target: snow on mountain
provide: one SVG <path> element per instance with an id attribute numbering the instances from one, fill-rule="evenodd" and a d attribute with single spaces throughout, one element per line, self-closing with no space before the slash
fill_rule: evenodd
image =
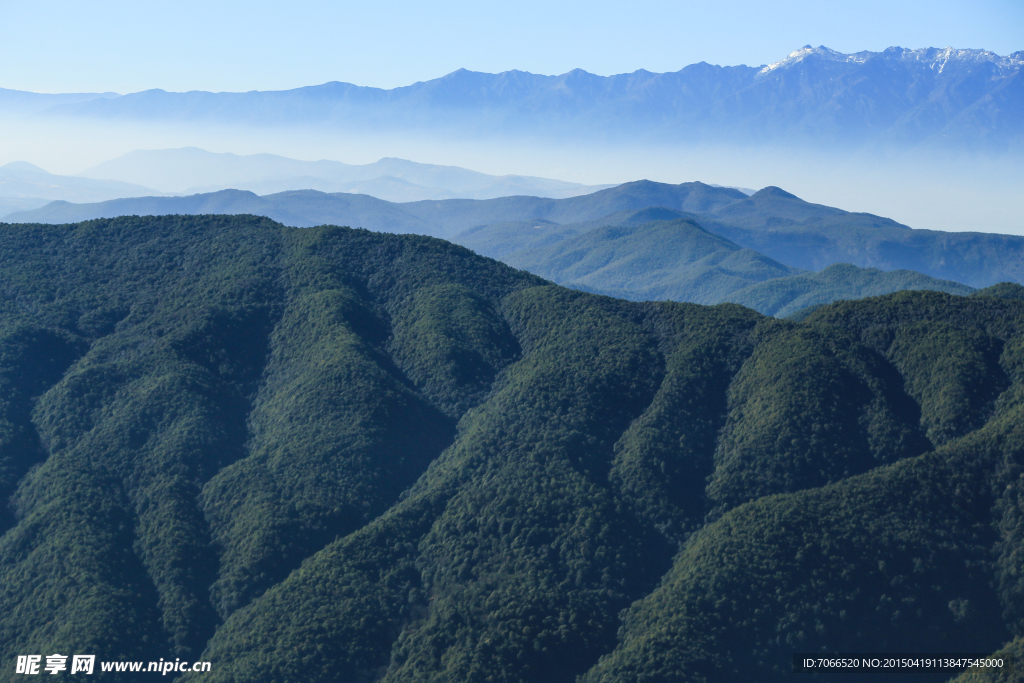
<path id="1" fill-rule="evenodd" d="M 949 63 L 969 63 L 975 65 L 989 63 L 998 69 L 1000 75 L 1019 70 L 1024 63 L 1024 51 L 1002 56 L 990 51 L 982 49 L 930 48 L 910 49 L 898 47 L 891 47 L 882 52 L 865 51 L 849 54 L 842 53 L 825 46 L 814 47 L 807 45 L 792 52 L 784 59 L 766 66 L 760 70 L 759 75 L 767 74 L 782 68 L 790 68 L 798 65 L 806 59 L 814 57 L 834 62 L 843 62 L 861 65 L 871 59 L 895 59 L 902 62 L 921 65 L 941 73 Z"/>

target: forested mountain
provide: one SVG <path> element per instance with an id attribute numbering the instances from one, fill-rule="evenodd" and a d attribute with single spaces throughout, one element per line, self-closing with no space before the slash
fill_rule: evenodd
<path id="1" fill-rule="evenodd" d="M 546 221 L 501 223 L 473 228 L 452 239 L 479 252 L 573 288 L 635 300 L 674 300 L 708 304 L 737 302 L 769 315 L 786 316 L 808 307 L 843 299 L 855 299 L 903 290 L 932 290 L 964 295 L 974 288 L 952 281 L 941 280 L 908 270 L 886 272 L 839 263 L 816 274 L 788 266 L 702 229 L 693 215 L 660 207 L 618 213 L 590 223 L 562 225 Z"/>
<path id="2" fill-rule="evenodd" d="M 0 106 L 35 107 L 34 114 L 133 121 L 200 122 L 261 125 L 343 126 L 351 130 L 378 130 L 469 135 L 526 135 L 535 138 L 670 142 L 699 141 L 788 144 L 812 141 L 816 145 L 909 147 L 923 146 L 1019 151 L 1024 135 L 1024 123 L 1016 113 L 1022 98 L 1024 53 L 1002 56 L 983 50 L 892 47 L 883 51 L 846 54 L 807 45 L 772 65 L 721 67 L 701 62 L 671 73 L 634 72 L 603 77 L 577 69 L 554 77 L 515 71 L 492 74 L 458 70 L 443 77 L 389 90 L 336 82 L 284 91 L 234 93 L 145 91 L 119 96 L 48 98 L 27 93 L 0 92 Z"/>
<path id="3" fill-rule="evenodd" d="M 805 273 L 763 281 L 729 293 L 714 302 L 728 301 L 741 304 L 765 314 L 782 317 L 789 316 L 811 307 L 841 300 L 859 299 L 907 290 L 930 290 L 966 296 L 973 291 L 971 287 L 947 280 L 939 280 L 911 271 L 903 270 L 886 272 L 875 269 L 864 269 L 848 264 L 836 264 L 816 273 Z"/>
<path id="4" fill-rule="evenodd" d="M 790 681 L 792 652 L 995 651 L 1023 632 L 1021 469 L 1024 451 L 1024 287 L 1006 284 L 968 297 L 916 291 L 822 307 L 799 323 L 766 318 L 741 306 L 624 301 L 563 288 L 440 240 L 331 227 L 298 230 L 255 217 L 169 216 L 91 221 L 73 225 L 7 225 L 0 243 L 0 384 L 0 487 L 9 503 L 0 544 L 0 645 L 6 653 L 96 653 L 100 660 L 208 659 L 213 671 L 180 680 L 231 681 L 643 681 Z M 20 678 L 5 665 L 0 680 Z"/>
<path id="5" fill-rule="evenodd" d="M 299 191 L 263 196 L 232 190 L 182 197 L 145 197 L 82 205 L 54 202 L 36 210 L 11 214 L 6 221 L 61 223 L 124 215 L 224 213 L 263 215 L 286 224 L 300 227 L 327 224 L 347 225 L 380 231 L 423 234 L 449 239 L 502 261 L 517 251 L 550 246 L 597 228 L 680 218 L 692 220 L 707 231 L 792 268 L 817 271 L 839 262 L 887 271 L 910 270 L 938 279 L 984 288 L 1002 281 L 1024 282 L 1024 237 L 989 233 L 952 232 L 912 229 L 886 218 L 809 203 L 776 187 L 767 187 L 750 196 L 738 190 L 696 182 L 674 185 L 638 180 L 582 196 L 560 199 L 519 196 L 482 200 L 461 199 L 391 203 L 364 195 Z"/>
<path id="6" fill-rule="evenodd" d="M 955 280 L 976 287 L 985 287 L 1001 281 L 1024 281 L 1024 237 L 991 233 L 947 232 L 908 228 L 891 220 L 869 214 L 845 212 L 810 204 L 778 188 L 766 188 L 705 219 L 705 227 L 744 246 L 796 267 L 817 270 L 835 263 L 852 263 L 861 267 L 888 270 L 906 269 L 920 272 L 936 278 Z"/>
<path id="7" fill-rule="evenodd" d="M 910 228 L 887 218 L 809 203 L 777 187 L 766 187 L 750 196 L 737 192 L 733 197 L 723 197 L 702 207 L 652 199 L 643 210 L 627 208 L 578 223 L 551 219 L 531 223 L 529 218 L 502 217 L 490 224 L 482 223 L 449 238 L 486 255 L 505 260 L 520 250 L 555 249 L 554 245 L 604 226 L 634 226 L 655 220 L 690 219 L 706 230 L 786 265 L 800 269 L 818 271 L 836 263 L 850 263 L 862 268 L 875 268 L 886 271 L 911 270 L 936 278 L 964 283 L 974 287 L 986 287 L 1002 281 L 1024 281 L 1024 237 L 991 233 L 947 232 Z M 635 188 L 659 184 L 642 181 L 613 189 L 626 196 Z M 611 189 L 589 195 L 596 199 Z M 539 212 L 530 218 L 549 218 Z"/>
<path id="8" fill-rule="evenodd" d="M 574 288 L 639 300 L 662 300 L 687 301 L 707 304 L 720 302 L 724 296 L 753 284 L 776 278 L 797 275 L 798 271 L 708 232 L 692 220 L 678 219 L 671 221 L 656 221 L 637 225 L 600 227 L 552 245 L 517 251 L 501 259 L 508 264 Z"/>

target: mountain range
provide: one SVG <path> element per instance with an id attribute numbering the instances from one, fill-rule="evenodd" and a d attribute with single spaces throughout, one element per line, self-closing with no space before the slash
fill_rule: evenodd
<path id="1" fill-rule="evenodd" d="M 633 300 L 669 300 L 711 304 L 726 302 L 740 303 L 767 315 L 788 316 L 807 308 L 843 299 L 856 299 L 904 290 L 932 290 L 964 295 L 974 292 L 973 287 L 908 270 L 884 271 L 841 263 L 814 273 L 789 266 L 707 231 L 691 218 L 650 220 L 653 216 L 672 213 L 662 209 L 647 209 L 609 217 L 603 226 L 587 230 L 574 237 L 508 253 L 499 260 L 573 288 Z M 456 242 L 470 245 L 473 240 L 454 238 Z M 544 231 L 546 226 L 538 225 L 531 228 Z M 487 227 L 473 234 L 477 238 Z"/>
<path id="2" fill-rule="evenodd" d="M 94 166 L 80 173 L 81 177 L 99 179 L 126 179 L 177 194 L 189 194 L 227 189 L 247 190 L 261 194 L 303 189 L 364 194 L 395 202 L 453 198 L 484 199 L 515 195 L 561 198 L 590 193 L 611 185 L 589 186 L 552 179 L 517 175 L 495 176 L 458 167 L 419 163 L 397 158 L 385 158 L 373 163 L 356 165 L 327 160 L 303 161 L 270 154 L 239 155 L 228 153 L 214 153 L 194 148 L 138 150 Z"/>
<path id="3" fill-rule="evenodd" d="M 33 115 L 115 120 L 228 123 L 232 124 L 326 126 L 333 129 L 434 132 L 466 138 L 476 136 L 600 141 L 803 144 L 825 146 L 968 149 L 1020 153 L 1024 139 L 1024 120 L 1018 115 L 1024 105 L 1024 51 L 1002 56 L 983 50 L 891 47 L 881 52 L 840 53 L 828 48 L 807 46 L 770 65 L 721 67 L 700 62 L 671 73 L 636 72 L 604 77 L 577 69 L 555 77 L 516 71 L 491 74 L 460 70 L 437 79 L 388 90 L 336 82 L 284 91 L 234 93 L 146 91 L 117 96 L 37 96 L 31 93 L 0 91 L 0 108 Z"/>
<path id="4" fill-rule="evenodd" d="M 790 267 L 814 272 L 838 263 L 849 263 L 864 268 L 875 268 L 886 271 L 910 270 L 943 280 L 951 280 L 982 288 L 1003 281 L 1021 282 L 1024 277 L 1024 237 L 991 233 L 949 232 L 913 229 L 887 218 L 809 203 L 777 187 L 766 187 L 750 196 L 731 190 L 722 191 L 705 186 L 696 194 L 702 198 L 694 201 L 686 188 L 696 184 L 665 186 L 643 181 L 590 195 L 600 213 L 613 195 L 619 195 L 623 206 L 634 197 L 637 205 L 652 207 L 649 211 L 629 209 L 576 224 L 559 224 L 532 220 L 502 221 L 481 225 L 449 237 L 481 253 L 516 264 L 530 261 L 527 250 L 550 250 L 561 241 L 576 239 L 597 227 L 633 225 L 652 220 L 693 219 L 705 230 Z M 538 218 L 548 214 L 536 211 Z"/>
<path id="5" fill-rule="evenodd" d="M 335 227 L 289 228 L 258 216 L 119 217 L 68 225 L 5 225 L 0 250 L 0 496 L 0 648 L 9 654 L 95 654 L 98 673 L 103 662 L 210 661 L 211 671 L 171 676 L 181 682 L 273 682 L 712 683 L 792 681 L 794 653 L 1016 653 L 1024 644 L 1024 286 L 1006 283 L 964 297 L 938 292 L 906 292 L 821 307 L 799 322 L 768 318 L 741 306 L 625 301 L 564 288 L 442 240 Z M 963 672 L 960 668 L 915 671 L 914 680 L 939 683 Z M 877 681 L 877 671 L 843 671 L 844 681 Z M 136 681 L 153 675 L 113 671 L 104 680 Z M 22 680 L 10 658 L 0 681 Z M 972 670 L 959 682 L 996 680 Z"/>
<path id="6" fill-rule="evenodd" d="M 6 221 L 64 223 L 123 215 L 197 214 L 260 214 L 292 226 L 345 225 L 386 232 L 422 234 L 445 238 L 502 261 L 572 287 L 634 300 L 665 299 L 703 303 L 738 301 L 764 313 L 788 315 L 805 306 L 908 289 L 930 289 L 962 294 L 1003 281 L 1024 282 L 1024 237 L 983 233 L 951 233 L 913 229 L 886 218 L 809 203 L 774 186 L 748 196 L 745 192 L 696 182 L 676 185 L 638 181 L 576 197 L 555 199 L 520 196 L 483 200 L 449 200 L 391 203 L 364 195 L 299 191 L 262 196 L 235 190 L 181 197 L 147 197 L 84 205 L 55 202 L 37 210 L 12 214 Z M 824 270 L 836 264 L 850 264 L 843 270 Z"/>
<path id="7" fill-rule="evenodd" d="M 371 164 L 352 165 L 334 161 L 302 161 L 269 154 L 241 155 L 208 152 L 198 148 L 138 150 L 89 168 L 75 176 L 57 175 L 26 162 L 12 162 L 0 167 L 0 218 L 9 213 L 41 207 L 49 201 L 92 202 L 150 195 L 171 195 L 232 188 L 267 193 L 301 189 L 366 194 L 383 199 L 400 202 L 444 198 L 490 198 L 520 194 L 544 197 L 572 197 L 605 188 L 610 185 L 589 186 L 552 179 L 517 175 L 494 176 L 458 167 L 418 163 L 401 159 L 385 158 Z"/>
<path id="8" fill-rule="evenodd" d="M 9 215 L 7 221 L 61 223 L 124 215 L 140 215 L 217 213 L 263 215 L 292 226 L 305 227 L 329 223 L 389 232 L 424 234 L 448 239 L 467 229 L 496 222 L 543 219 L 565 224 L 596 221 L 619 211 L 661 206 L 682 211 L 698 212 L 723 207 L 748 197 L 744 192 L 730 188 L 715 187 L 698 182 L 676 185 L 639 181 L 575 197 L 556 199 L 526 196 L 513 196 L 484 200 L 456 199 L 393 203 L 365 195 L 304 190 L 260 196 L 248 191 L 230 190 L 179 197 L 152 197 L 119 199 L 92 204 L 52 203 L 38 210 Z"/>
<path id="9" fill-rule="evenodd" d="M 55 175 L 27 162 L 11 162 L 0 167 L 0 218 L 14 211 L 34 209 L 42 206 L 53 200 L 61 200 L 73 202 L 95 202 L 118 198 L 152 195 L 159 193 L 148 187 L 122 181 L 107 179 L 96 179 L 85 177 Z"/>

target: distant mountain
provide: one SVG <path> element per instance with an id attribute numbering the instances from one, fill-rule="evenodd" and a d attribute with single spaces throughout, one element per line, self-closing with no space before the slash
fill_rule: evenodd
<path id="1" fill-rule="evenodd" d="M 333 82 L 285 91 L 233 93 L 146 91 L 120 96 L 50 104 L 39 101 L 39 111 L 54 115 L 111 119 L 274 125 L 343 125 L 350 129 L 433 131 L 460 135 L 549 136 L 594 140 L 707 141 L 828 144 L 963 147 L 1021 151 L 1024 138 L 1024 119 L 1019 115 L 1024 101 L 1024 51 L 1002 56 L 983 50 L 892 47 L 881 52 L 840 53 L 828 48 L 806 46 L 772 65 L 723 67 L 700 63 L 669 73 L 636 72 L 602 77 L 578 69 L 555 77 L 517 71 L 489 74 L 460 70 L 436 79 L 390 90 Z"/>
<path id="2" fill-rule="evenodd" d="M 90 168 L 80 174 L 86 178 L 128 180 L 169 191 L 187 194 L 232 189 L 247 190 L 261 194 L 307 189 L 329 192 L 362 193 L 390 201 L 413 201 L 427 199 L 466 198 L 483 199 L 515 195 L 563 198 L 585 194 L 611 186 L 589 186 L 552 179 L 516 175 L 494 176 L 458 167 L 418 163 L 398 158 L 384 158 L 372 164 L 352 165 L 330 160 L 302 161 L 271 154 L 238 155 L 229 153 L 214 153 L 194 147 L 174 149 L 137 150 Z"/>
<path id="3" fill-rule="evenodd" d="M 489 256 L 512 262 L 515 252 L 550 246 L 607 226 L 627 226 L 679 218 L 694 221 L 704 230 L 790 268 L 815 272 L 839 262 L 885 271 L 912 270 L 933 278 L 984 287 L 1003 281 L 1024 282 L 1024 237 L 986 233 L 952 233 L 913 229 L 886 218 L 809 203 L 779 188 L 767 187 L 750 196 L 736 189 L 712 187 L 698 182 L 675 185 L 638 181 L 580 196 L 562 199 L 520 196 L 481 200 L 458 199 L 392 203 L 364 195 L 299 191 L 260 196 L 250 192 L 231 190 L 185 197 L 145 197 L 90 204 L 52 203 L 37 210 L 14 213 L 4 219 L 9 222 L 65 223 L 124 215 L 194 214 L 214 213 L 263 215 L 289 225 L 303 227 L 325 224 L 345 225 L 378 231 L 421 234 L 450 239 Z"/>
<path id="4" fill-rule="evenodd" d="M 0 220 L 7 215 L 16 212 L 28 211 L 39 208 L 49 203 L 50 200 L 37 198 L 5 197 L 0 197 Z"/>
<path id="5" fill-rule="evenodd" d="M 571 287 L 636 300 L 671 300 L 710 304 L 719 302 L 729 293 L 761 281 L 798 274 L 798 270 L 791 268 L 708 232 L 691 220 L 678 219 L 673 221 L 660 221 L 634 226 L 608 226 L 592 230 L 553 245 L 518 251 L 501 259 L 508 264 Z"/>
<path id="6" fill-rule="evenodd" d="M 181 197 L 152 197 L 125 199 L 89 204 L 53 203 L 35 211 L 23 212 L 8 217 L 8 222 L 35 222 L 60 223 L 124 215 L 199 214 L 211 213 L 264 215 L 291 226 L 304 227 L 330 223 L 390 232 L 413 233 L 449 238 L 471 227 L 497 222 L 540 219 L 560 223 L 579 223 L 597 220 L 617 212 L 660 206 L 688 212 L 707 211 L 726 206 L 748 197 L 743 192 L 728 188 L 716 188 L 697 182 L 676 185 L 639 181 L 580 196 L 562 199 L 516 196 L 482 200 L 461 199 L 392 203 L 364 195 L 310 191 L 296 191 L 259 196 L 251 192 L 232 190 Z"/>
<path id="7" fill-rule="evenodd" d="M 912 271 L 883 272 L 877 269 L 864 269 L 848 264 L 837 264 L 817 273 L 801 271 L 706 231 L 685 213 L 662 208 L 651 208 L 638 211 L 624 211 L 589 223 L 562 225 L 546 222 L 517 222 L 483 226 L 460 233 L 452 239 L 483 254 L 574 288 L 634 300 L 671 300 L 710 304 L 734 301 L 768 315 L 784 316 L 806 308 L 843 299 L 856 299 L 904 290 L 936 290 L 966 296 L 973 288 L 956 282 L 940 280 Z"/>
<path id="8" fill-rule="evenodd" d="M 12 162 L 0 167 L 0 208 L 6 203 L 13 210 L 38 207 L 48 201 L 57 199 L 75 202 L 95 202 L 121 197 L 135 197 L 154 194 L 155 190 L 142 186 L 115 180 L 104 180 L 52 174 L 37 166 L 24 162 Z"/>
<path id="9" fill-rule="evenodd" d="M 1024 281 L 1024 237 L 991 233 L 951 232 L 911 229 L 892 220 L 864 213 L 851 213 L 808 203 L 780 189 L 768 187 L 705 218 L 701 224 L 713 232 L 789 265 L 810 270 L 819 270 L 835 263 L 851 263 L 864 268 L 876 268 L 887 271 L 904 269 L 917 271 L 940 279 L 953 280 L 977 287 L 984 287 L 1003 281 Z"/>
<path id="10" fill-rule="evenodd" d="M 9 113 L 37 113 L 50 107 L 62 105 L 76 104 L 95 100 L 121 97 L 118 93 L 109 92 L 105 93 L 73 93 L 59 94 L 37 93 L 0 88 L 0 112 Z"/>
<path id="11" fill-rule="evenodd" d="M 304 227 L 326 224 L 342 224 L 354 226 L 366 226 L 378 231 L 431 234 L 433 225 L 402 209 L 403 205 L 390 203 L 370 196 L 339 193 L 331 194 L 310 190 L 286 192 L 261 197 L 252 192 L 237 190 L 222 191 L 179 197 L 148 197 L 119 199 L 91 204 L 76 204 L 57 200 L 37 210 L 16 213 L 4 218 L 9 222 L 66 223 L 102 217 L 113 217 L 125 215 L 225 214 L 233 215 L 246 214 L 267 216 L 291 226 Z"/>
<path id="12" fill-rule="evenodd" d="M 699 214 L 656 206 L 650 206 L 638 210 L 627 209 L 584 222 L 563 224 L 541 219 L 502 222 L 477 226 L 454 235 L 451 240 L 484 255 L 503 260 L 513 254 L 550 246 L 596 229 L 608 226 L 637 226 L 658 221 L 673 221 L 679 219 L 699 219 Z"/>

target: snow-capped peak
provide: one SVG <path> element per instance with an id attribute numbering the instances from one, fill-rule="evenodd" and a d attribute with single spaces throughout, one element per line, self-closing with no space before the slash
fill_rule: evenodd
<path id="1" fill-rule="evenodd" d="M 948 64 L 955 62 L 989 62 L 1001 71 L 1008 69 L 1016 70 L 1024 66 L 1024 55 L 1019 52 L 1004 57 L 987 50 L 976 49 L 934 48 L 909 49 L 897 47 L 891 47 L 882 52 L 873 52 L 865 51 L 852 54 L 845 54 L 824 46 L 814 47 L 807 45 L 789 54 L 785 59 L 763 67 L 760 72 L 761 75 L 792 66 L 812 56 L 836 62 L 862 63 L 875 58 L 895 58 L 904 62 L 913 62 L 942 72 Z"/>
<path id="2" fill-rule="evenodd" d="M 827 59 L 831 61 L 852 62 L 859 63 L 865 61 L 868 55 L 873 54 L 864 52 L 852 54 L 845 54 L 823 46 L 815 48 L 810 45 L 805 45 L 804 47 L 792 52 L 784 59 L 764 67 L 760 73 L 765 74 L 780 68 L 793 65 L 813 55 Z"/>

